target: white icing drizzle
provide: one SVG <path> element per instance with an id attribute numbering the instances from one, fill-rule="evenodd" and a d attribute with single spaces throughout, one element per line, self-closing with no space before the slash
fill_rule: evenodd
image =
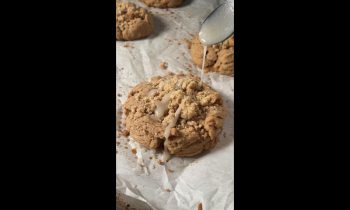
<path id="1" fill-rule="evenodd" d="M 176 89 L 181 89 L 182 87 L 182 85 L 184 81 L 183 79 L 179 79 L 176 84 Z"/>
<path id="2" fill-rule="evenodd" d="M 161 102 L 158 103 L 156 108 L 155 111 L 155 117 L 159 119 L 163 117 L 165 112 L 168 110 L 168 105 L 170 100 L 170 96 L 171 95 L 167 94 L 162 98 Z"/>
<path id="3" fill-rule="evenodd" d="M 162 161 L 165 162 L 167 162 L 170 158 L 171 156 L 169 152 L 168 151 L 167 147 L 168 143 L 168 139 L 170 135 L 171 128 L 173 128 L 176 124 L 180 115 L 182 108 L 182 104 L 180 104 L 180 105 L 177 109 L 175 113 L 175 116 L 173 120 L 169 123 L 164 132 L 164 137 L 167 139 L 164 142 L 164 149 L 162 157 Z"/>
<path id="4" fill-rule="evenodd" d="M 142 150 L 140 144 L 139 145 L 136 141 L 135 143 L 134 140 L 130 140 L 129 142 L 129 146 L 130 145 L 132 149 L 136 149 L 137 165 L 138 166 L 140 166 L 143 170 L 146 175 L 150 175 L 149 174 L 148 170 L 145 164 L 144 163 L 143 157 L 142 154 Z"/>
<path id="5" fill-rule="evenodd" d="M 163 151 L 162 158 L 162 162 L 164 162 L 164 163 L 168 161 L 171 157 L 170 153 L 169 153 L 167 148 L 165 146 Z"/>
<path id="6" fill-rule="evenodd" d="M 175 118 L 169 123 L 164 132 L 164 135 L 166 139 L 167 141 L 169 136 L 170 136 L 170 132 L 171 128 L 173 128 L 176 124 L 181 112 L 181 104 L 176 111 L 175 114 Z"/>
<path id="7" fill-rule="evenodd" d="M 163 88 L 165 84 L 162 80 L 159 84 L 158 88 L 159 90 L 163 90 Z"/>
<path id="8" fill-rule="evenodd" d="M 204 72 L 205 62 L 207 50 L 207 46 L 204 46 L 203 57 L 202 64 L 201 79 L 201 85 L 203 81 Z"/>
<path id="9" fill-rule="evenodd" d="M 157 93 L 158 89 L 152 89 L 148 92 L 147 96 L 152 97 Z"/>

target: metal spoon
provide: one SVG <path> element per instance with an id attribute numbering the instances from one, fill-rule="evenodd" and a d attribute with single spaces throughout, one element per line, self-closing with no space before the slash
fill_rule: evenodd
<path id="1" fill-rule="evenodd" d="M 220 5 L 209 14 L 204 21 L 201 26 L 199 34 L 200 39 L 203 45 L 211 45 L 219 43 L 225 40 L 234 34 L 234 12 L 233 1 L 229 2 L 226 2 Z"/>

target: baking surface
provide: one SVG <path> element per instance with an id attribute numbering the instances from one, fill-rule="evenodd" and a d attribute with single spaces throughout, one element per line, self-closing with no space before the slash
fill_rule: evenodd
<path id="1" fill-rule="evenodd" d="M 220 136 L 218 145 L 210 151 L 193 158 L 180 158 L 174 157 L 165 165 L 158 164 L 154 157 L 160 160 L 161 152 L 147 150 L 136 143 L 129 137 L 117 136 L 117 189 L 121 192 L 144 201 L 154 209 L 176 209 L 180 210 L 197 209 L 198 204 L 202 203 L 203 209 L 233 209 L 233 150 L 234 146 L 233 139 L 233 93 L 234 81 L 233 77 L 211 73 L 204 76 L 204 81 L 223 96 L 225 106 L 228 112 L 223 131 Z M 117 122 L 122 121 L 121 108 L 127 97 L 129 90 L 137 84 L 153 76 L 164 75 L 170 72 L 178 73 L 183 72 L 190 72 L 200 76 L 200 71 L 192 62 L 190 52 L 184 39 L 190 39 L 199 32 L 200 24 L 209 13 L 222 1 L 208 0 L 186 0 L 182 7 L 170 9 L 147 8 L 154 16 L 155 33 L 146 39 L 134 41 L 117 41 Z M 144 4 L 136 0 L 127 1 L 146 8 Z M 162 62 L 166 62 L 168 66 L 165 70 L 159 66 Z M 144 168 L 137 163 L 143 160 Z"/>

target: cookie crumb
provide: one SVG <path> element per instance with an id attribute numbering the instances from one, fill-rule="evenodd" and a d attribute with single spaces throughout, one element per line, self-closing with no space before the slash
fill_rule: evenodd
<path id="1" fill-rule="evenodd" d="M 191 41 L 187 39 L 184 39 L 182 40 L 183 42 L 187 47 L 189 50 L 191 47 Z"/>
<path id="2" fill-rule="evenodd" d="M 116 144 L 119 145 L 120 145 L 120 142 L 117 141 Z"/>
<path id="3" fill-rule="evenodd" d="M 132 148 L 131 151 L 134 155 L 135 154 L 137 153 L 136 148 Z"/>
<path id="4" fill-rule="evenodd" d="M 129 44 L 125 44 L 124 47 L 127 48 L 131 46 Z"/>
<path id="5" fill-rule="evenodd" d="M 123 148 L 128 149 L 128 147 L 126 146 Z"/>
<path id="6" fill-rule="evenodd" d="M 157 161 L 159 165 L 164 165 L 164 162 L 158 159 Z"/>
<path id="7" fill-rule="evenodd" d="M 121 134 L 125 137 L 128 137 L 130 133 L 129 132 L 128 130 L 123 130 Z"/>
<path id="8" fill-rule="evenodd" d="M 172 173 L 174 172 L 174 170 L 168 169 L 169 172 Z"/>
<path id="9" fill-rule="evenodd" d="M 122 95 L 118 93 L 119 94 L 117 94 L 120 98 Z"/>
<path id="10" fill-rule="evenodd" d="M 202 203 L 199 203 L 197 209 L 198 210 L 202 210 L 203 208 L 202 207 Z"/>
<path id="11" fill-rule="evenodd" d="M 170 192 L 172 191 L 169 189 L 165 189 L 165 191 Z"/>
<path id="12" fill-rule="evenodd" d="M 160 62 L 160 67 L 162 70 L 166 70 L 168 67 L 168 63 L 166 62 L 162 62 L 161 64 Z"/>

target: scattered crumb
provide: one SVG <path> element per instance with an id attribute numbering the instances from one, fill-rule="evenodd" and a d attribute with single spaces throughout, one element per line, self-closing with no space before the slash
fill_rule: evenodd
<path id="1" fill-rule="evenodd" d="M 151 161 L 152 157 L 152 156 L 150 156 L 149 158 Z"/>
<path id="2" fill-rule="evenodd" d="M 202 207 L 202 203 L 199 203 L 197 207 L 197 210 L 202 210 L 203 208 Z"/>
<path id="3" fill-rule="evenodd" d="M 127 44 L 125 44 L 124 47 L 127 48 L 134 48 L 134 46 Z"/>
<path id="4" fill-rule="evenodd" d="M 174 170 L 168 169 L 169 172 L 172 173 L 174 172 Z"/>
<path id="5" fill-rule="evenodd" d="M 168 63 L 166 62 L 162 62 L 161 64 L 160 62 L 160 67 L 162 70 L 166 70 L 168 67 Z"/>
<path id="6" fill-rule="evenodd" d="M 165 191 L 170 192 L 172 191 L 169 189 L 165 189 Z"/>
<path id="7" fill-rule="evenodd" d="M 158 164 L 163 165 L 164 165 L 164 162 L 160 160 L 157 160 Z"/>
<path id="8" fill-rule="evenodd" d="M 226 134 L 227 133 L 223 132 L 223 137 L 226 138 Z"/>
<path id="9" fill-rule="evenodd" d="M 176 59 L 179 59 L 179 57 L 176 57 Z"/>
<path id="10" fill-rule="evenodd" d="M 126 146 L 123 148 L 128 149 L 128 147 Z"/>
<path id="11" fill-rule="evenodd" d="M 132 148 L 131 151 L 134 155 L 135 154 L 137 153 L 136 148 Z"/>
<path id="12" fill-rule="evenodd" d="M 116 94 L 120 97 L 123 95 L 120 94 Z"/>
<path id="13" fill-rule="evenodd" d="M 129 132 L 128 130 L 123 130 L 121 134 L 125 137 L 128 137 L 130 133 Z"/>
<path id="14" fill-rule="evenodd" d="M 120 142 L 117 141 L 116 144 L 119 145 L 120 145 Z"/>

